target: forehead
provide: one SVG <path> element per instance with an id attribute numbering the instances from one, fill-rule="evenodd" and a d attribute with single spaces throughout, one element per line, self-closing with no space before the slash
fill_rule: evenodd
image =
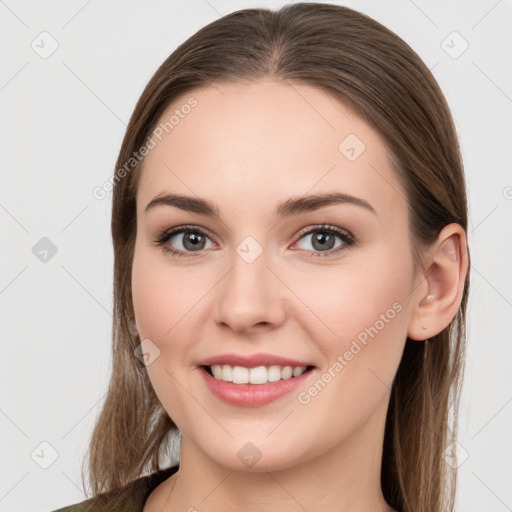
<path id="1" fill-rule="evenodd" d="M 370 201 L 376 209 L 395 213 L 406 208 L 405 194 L 394 171 L 390 167 L 386 146 L 377 132 L 343 103 L 318 88 L 302 84 L 287 84 L 264 80 L 248 84 L 233 83 L 213 85 L 193 90 L 174 101 L 162 116 L 153 134 L 155 145 L 146 158 L 138 189 L 138 208 L 143 208 L 154 196 L 168 191 L 210 198 L 219 203 L 243 201 L 245 207 L 261 207 L 261 201 L 276 203 L 291 196 L 336 190 L 362 197 Z"/>

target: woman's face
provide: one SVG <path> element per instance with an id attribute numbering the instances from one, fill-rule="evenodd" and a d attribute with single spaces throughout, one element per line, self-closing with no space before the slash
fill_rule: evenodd
<path id="1" fill-rule="evenodd" d="M 317 88 L 262 80 L 251 84 L 219 84 L 184 95 L 167 110 L 153 136 L 154 145 L 145 160 L 137 194 L 137 233 L 132 278 L 132 286 L 136 325 L 147 356 L 147 372 L 163 406 L 182 432 L 183 441 L 216 463 L 236 469 L 255 467 L 258 472 L 289 467 L 344 446 L 346 455 L 368 449 L 369 438 L 379 453 L 391 385 L 400 361 L 411 318 L 416 281 L 409 238 L 406 195 L 390 165 L 385 146 L 377 133 L 345 106 Z M 218 355 L 218 375 L 237 382 L 224 382 L 208 374 L 202 365 Z M 279 371 L 286 365 L 314 367 L 298 377 L 288 378 L 291 370 Z M 185 226 L 187 230 L 167 236 L 160 246 L 154 242 L 166 231 Z M 147 207 L 153 199 L 171 194 L 191 199 L 166 199 Z M 331 194 L 331 200 L 319 201 L 307 197 Z M 253 382 L 280 379 L 266 384 L 243 383 L 248 376 Z M 217 215 L 196 204 L 205 201 Z"/>

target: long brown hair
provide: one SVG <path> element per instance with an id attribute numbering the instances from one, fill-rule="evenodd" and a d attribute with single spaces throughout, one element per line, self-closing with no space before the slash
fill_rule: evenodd
<path id="1" fill-rule="evenodd" d="M 288 83 L 301 83 L 321 88 L 352 108 L 382 136 L 407 195 L 411 244 L 416 262 L 423 248 L 435 241 L 441 229 L 449 223 L 459 223 L 467 232 L 467 206 L 463 168 L 456 131 L 446 100 L 432 74 L 414 51 L 397 35 L 366 15 L 345 7 L 316 3 L 298 3 L 273 11 L 265 9 L 246 9 L 229 14 L 204 27 L 177 48 L 162 64 L 146 86 L 131 117 L 118 157 L 113 194 L 112 229 L 114 252 L 114 305 L 112 371 L 107 395 L 93 432 L 88 455 L 93 496 L 120 488 L 141 475 L 161 469 L 161 461 L 177 428 L 158 400 L 144 366 L 133 353 L 141 341 L 129 326 L 134 317 L 131 290 L 131 274 L 136 234 L 136 193 L 143 162 L 132 159 L 148 141 L 163 113 L 175 99 L 214 82 L 247 81 L 269 78 Z M 450 446 L 457 436 L 457 415 L 464 364 L 466 309 L 469 287 L 469 271 L 460 306 L 452 324 L 428 341 L 407 340 L 403 356 L 393 383 L 385 428 L 381 480 L 384 497 L 392 507 L 400 511 L 429 512 L 452 511 L 455 503 L 456 461 Z M 450 453 L 449 466 L 444 459 L 444 453 Z"/>

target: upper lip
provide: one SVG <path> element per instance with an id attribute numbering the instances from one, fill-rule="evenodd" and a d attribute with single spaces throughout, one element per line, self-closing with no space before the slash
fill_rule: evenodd
<path id="1" fill-rule="evenodd" d="M 312 366 L 310 363 L 270 354 L 265 353 L 261 353 L 249 355 L 242 355 L 231 353 L 209 357 L 197 363 L 200 366 L 207 366 L 227 364 L 227 365 L 251 368 L 259 366 L 274 366 L 272 365 L 297 367 L 306 366 Z"/>

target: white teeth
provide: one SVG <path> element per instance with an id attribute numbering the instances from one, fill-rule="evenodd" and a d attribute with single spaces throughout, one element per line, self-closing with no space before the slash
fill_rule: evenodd
<path id="1" fill-rule="evenodd" d="M 233 366 L 233 383 L 243 384 L 247 384 L 249 381 L 249 369 L 244 367 L 235 366 L 234 368 Z"/>
<path id="2" fill-rule="evenodd" d="M 304 371 L 305 370 L 301 369 L 305 367 L 297 367 L 293 369 L 293 376 L 296 377 L 300 376 Z"/>
<path id="3" fill-rule="evenodd" d="M 260 366 L 260 367 L 251 368 L 249 371 L 249 383 L 254 384 L 263 384 L 267 382 L 267 370 L 264 366 Z"/>
<path id="4" fill-rule="evenodd" d="M 220 379 L 222 378 L 222 367 L 219 365 L 214 365 L 210 367 L 215 378 Z"/>
<path id="5" fill-rule="evenodd" d="M 275 382 L 280 380 L 281 378 L 281 368 L 278 366 L 270 366 L 267 371 L 268 374 L 267 378 L 268 382 Z"/>
<path id="6" fill-rule="evenodd" d="M 225 381 L 230 382 L 234 381 L 233 380 L 233 368 L 229 365 L 223 365 L 222 367 L 222 371 L 221 376 L 217 377 Z"/>
<path id="7" fill-rule="evenodd" d="M 291 366 L 287 366 L 283 368 L 281 372 L 281 378 L 284 379 L 288 379 L 292 377 L 293 373 L 293 369 Z"/>
<path id="8" fill-rule="evenodd" d="M 238 384 L 264 384 L 268 382 L 276 382 L 282 379 L 285 380 L 302 375 L 306 369 L 306 366 L 297 367 L 287 366 L 282 367 L 277 365 L 269 366 L 271 367 L 260 366 L 252 368 L 248 368 L 239 366 L 226 365 L 213 365 L 210 367 L 214 377 L 217 379 Z"/>

